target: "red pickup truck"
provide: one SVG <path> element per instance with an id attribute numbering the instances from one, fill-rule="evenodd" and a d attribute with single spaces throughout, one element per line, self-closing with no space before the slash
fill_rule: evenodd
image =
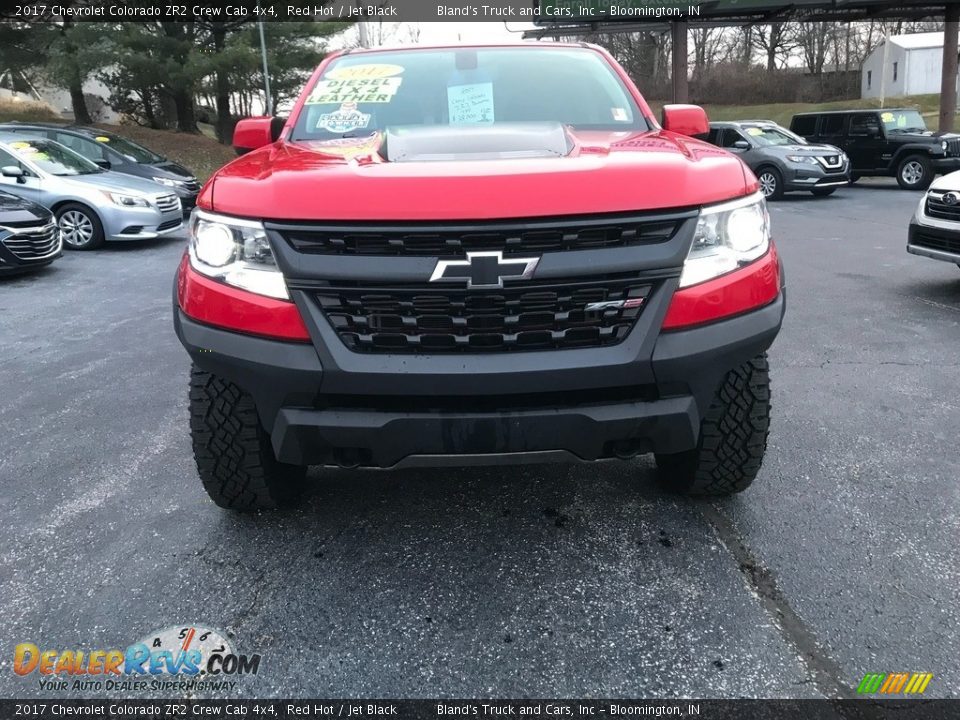
<path id="1" fill-rule="evenodd" d="M 324 59 L 286 119 L 252 118 L 239 122 L 233 139 L 240 156 L 206 182 L 189 224 L 190 240 L 175 280 L 174 328 L 193 361 L 190 385 L 191 431 L 199 474 L 210 497 L 221 506 L 241 510 L 275 507 L 298 499 L 308 465 L 378 468 L 622 459 L 653 452 L 663 484 L 679 493 L 724 494 L 744 490 L 757 475 L 766 446 L 771 402 L 766 352 L 780 329 L 785 307 L 782 268 L 770 236 L 769 217 L 755 178 L 739 159 L 698 139 L 710 129 L 702 108 L 667 105 L 659 122 L 623 69 L 601 48 L 581 43 L 341 51 Z"/>

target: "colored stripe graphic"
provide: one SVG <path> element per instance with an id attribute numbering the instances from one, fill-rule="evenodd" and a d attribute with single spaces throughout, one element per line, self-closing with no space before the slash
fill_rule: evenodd
<path id="1" fill-rule="evenodd" d="M 857 688 L 857 694 L 872 694 L 876 693 L 887 694 L 922 694 L 933 677 L 933 673 L 867 673 Z"/>
<path id="2" fill-rule="evenodd" d="M 858 687 L 857 692 L 861 694 L 872 694 L 877 692 L 886 676 L 886 674 L 867 673 Z"/>

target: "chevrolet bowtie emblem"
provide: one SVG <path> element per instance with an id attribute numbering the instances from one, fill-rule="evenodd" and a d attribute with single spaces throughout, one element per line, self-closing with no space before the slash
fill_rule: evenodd
<path id="1" fill-rule="evenodd" d="M 540 257 L 516 258 L 504 258 L 501 251 L 490 251 L 488 252 L 468 252 L 465 260 L 442 260 L 438 262 L 430 278 L 430 282 L 465 282 L 468 288 L 502 288 L 505 279 L 530 279 L 539 261 Z"/>

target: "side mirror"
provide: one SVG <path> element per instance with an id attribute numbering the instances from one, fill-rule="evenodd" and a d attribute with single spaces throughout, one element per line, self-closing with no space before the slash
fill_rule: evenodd
<path id="1" fill-rule="evenodd" d="M 733 149 L 746 150 L 750 149 L 749 143 L 745 140 L 736 140 L 733 146 Z"/>
<path id="2" fill-rule="evenodd" d="M 234 129 L 232 145 L 239 156 L 256 149 L 271 144 L 278 139 L 285 123 L 285 119 L 265 116 L 242 119 L 238 121 Z"/>
<path id="3" fill-rule="evenodd" d="M 868 126 L 867 129 L 867 136 L 871 138 L 875 138 L 880 137 L 881 133 L 880 132 L 880 128 L 875 126 Z"/>
<path id="4" fill-rule="evenodd" d="M 14 166 L 5 166 L 0 169 L 0 174 L 4 177 L 11 177 L 16 178 L 18 183 L 22 183 L 25 182 L 24 172 L 20 167 Z"/>
<path id="5" fill-rule="evenodd" d="M 94 160 L 95 164 L 101 168 L 107 170 L 111 169 L 111 165 L 110 161 L 106 160 Z"/>
<path id="6" fill-rule="evenodd" d="M 666 105 L 663 107 L 661 124 L 664 129 L 672 132 L 688 136 L 706 136 L 709 132 L 709 124 L 707 116 L 703 108 L 695 105 Z"/>

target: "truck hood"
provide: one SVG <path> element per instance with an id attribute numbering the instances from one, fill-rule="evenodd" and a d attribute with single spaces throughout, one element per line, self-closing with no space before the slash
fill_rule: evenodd
<path id="1" fill-rule="evenodd" d="M 277 220 L 466 220 L 533 217 L 637 211 L 697 206 L 731 199 L 754 191 L 757 183 L 739 159 L 710 144 L 664 131 L 630 132 L 571 132 L 568 153 L 558 157 L 388 162 L 384 157 L 382 135 L 317 142 L 278 142 L 243 156 L 221 169 L 202 190 L 198 205 L 230 215 Z"/>

